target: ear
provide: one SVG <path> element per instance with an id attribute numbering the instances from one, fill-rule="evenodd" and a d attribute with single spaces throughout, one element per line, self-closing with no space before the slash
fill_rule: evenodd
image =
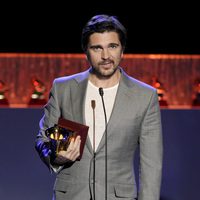
<path id="1" fill-rule="evenodd" d="M 123 50 L 122 49 L 121 56 L 121 60 L 123 58 L 124 54 Z"/>
<path id="2" fill-rule="evenodd" d="M 88 62 L 90 61 L 90 56 L 88 51 L 85 52 L 85 57 Z"/>
<path id="3" fill-rule="evenodd" d="M 86 51 L 85 56 L 85 58 L 88 62 L 88 55 Z"/>

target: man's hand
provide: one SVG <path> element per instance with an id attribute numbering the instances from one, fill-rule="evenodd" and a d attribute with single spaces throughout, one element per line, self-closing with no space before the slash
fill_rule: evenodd
<path id="1" fill-rule="evenodd" d="M 69 161 L 74 161 L 79 157 L 80 153 L 80 148 L 81 140 L 80 136 L 77 136 L 76 139 L 72 139 L 67 149 L 67 151 L 63 151 L 63 150 L 59 152 L 55 160 L 53 161 L 57 164 L 62 165 Z"/>

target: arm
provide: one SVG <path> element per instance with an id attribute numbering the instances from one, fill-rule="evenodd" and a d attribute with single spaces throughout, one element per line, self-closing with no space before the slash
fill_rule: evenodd
<path id="1" fill-rule="evenodd" d="M 66 166 L 71 166 L 76 159 L 80 154 L 80 137 L 76 137 L 75 141 L 72 140 L 67 151 L 60 151 L 56 158 L 54 154 L 51 150 L 50 139 L 46 136 L 45 131 L 48 128 L 54 126 L 55 123 L 56 125 L 61 114 L 58 100 L 59 98 L 56 91 L 56 83 L 54 80 L 53 86 L 50 92 L 48 104 L 44 107 L 44 115 L 40 121 L 39 126 L 40 124 L 40 129 L 36 139 L 35 146 L 35 147 L 39 154 L 41 158 L 48 167 L 52 173 L 52 169 L 55 172 L 59 171 L 62 167 L 62 166 L 66 164 Z"/>
<path id="2" fill-rule="evenodd" d="M 151 97 L 149 105 L 147 109 L 143 120 L 140 138 L 140 171 L 139 200 L 159 200 L 160 196 L 161 175 L 162 173 L 162 156 L 163 152 L 162 137 L 162 132 L 160 112 L 160 108 L 156 92 L 155 90 Z"/>

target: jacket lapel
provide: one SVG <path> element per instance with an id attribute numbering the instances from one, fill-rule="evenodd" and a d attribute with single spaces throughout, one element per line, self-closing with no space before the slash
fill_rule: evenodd
<path id="1" fill-rule="evenodd" d="M 76 85 L 77 83 L 76 87 L 72 87 L 71 91 L 72 97 L 72 102 L 73 118 L 74 118 L 73 120 L 83 124 L 85 124 L 84 111 L 85 106 L 84 105 L 86 90 L 88 81 L 89 73 L 90 68 L 89 70 L 86 71 L 79 76 L 75 77 Z M 87 137 L 86 144 L 86 145 L 91 154 L 92 152 L 92 148 L 91 143 L 89 137 Z"/>
<path id="2" fill-rule="evenodd" d="M 125 72 L 121 69 L 120 69 L 122 74 L 117 92 L 111 115 L 109 120 L 107 124 L 107 139 L 108 139 L 110 134 L 112 134 L 112 131 L 116 124 L 120 123 L 121 118 L 118 117 L 127 113 L 123 113 L 127 109 L 121 109 L 125 106 L 124 105 L 128 106 L 129 104 L 130 106 L 129 101 L 133 101 L 132 97 L 131 99 L 129 92 L 130 94 L 129 88 L 132 87 L 129 83 L 129 79 Z M 97 153 L 104 147 L 105 143 L 105 131 L 96 152 Z M 126 104 L 123 103 L 126 102 Z"/>

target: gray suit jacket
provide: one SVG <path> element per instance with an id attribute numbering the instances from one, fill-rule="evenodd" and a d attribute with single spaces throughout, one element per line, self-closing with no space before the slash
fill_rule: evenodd
<path id="1" fill-rule="evenodd" d="M 107 166 L 108 200 L 120 199 L 120 198 L 132 200 L 138 196 L 139 200 L 159 200 L 161 179 L 162 163 L 162 139 L 160 113 L 156 90 L 150 86 L 130 77 L 120 68 L 122 74 L 115 101 L 113 110 L 107 126 L 107 134 L 108 155 Z M 84 123 L 84 107 L 84 100 L 89 74 L 89 70 L 81 73 L 66 77 L 55 79 L 51 90 L 48 104 L 44 107 L 44 115 L 40 122 L 40 131 L 36 140 L 36 148 L 47 166 L 52 167 L 49 156 L 49 152 L 45 150 L 45 145 L 48 144 L 48 139 L 45 134 L 44 131 L 58 122 L 58 118 L 61 117 L 81 123 Z M 90 200 L 93 193 L 93 153 L 89 137 L 86 142 L 82 160 L 67 164 L 58 172 L 54 189 L 56 200 Z M 96 173 L 95 177 L 96 193 L 96 200 L 100 200 L 104 199 L 105 193 L 105 133 L 96 152 Z M 138 143 L 140 151 L 140 179 L 139 192 L 137 192 L 133 164 L 134 156 Z"/>

